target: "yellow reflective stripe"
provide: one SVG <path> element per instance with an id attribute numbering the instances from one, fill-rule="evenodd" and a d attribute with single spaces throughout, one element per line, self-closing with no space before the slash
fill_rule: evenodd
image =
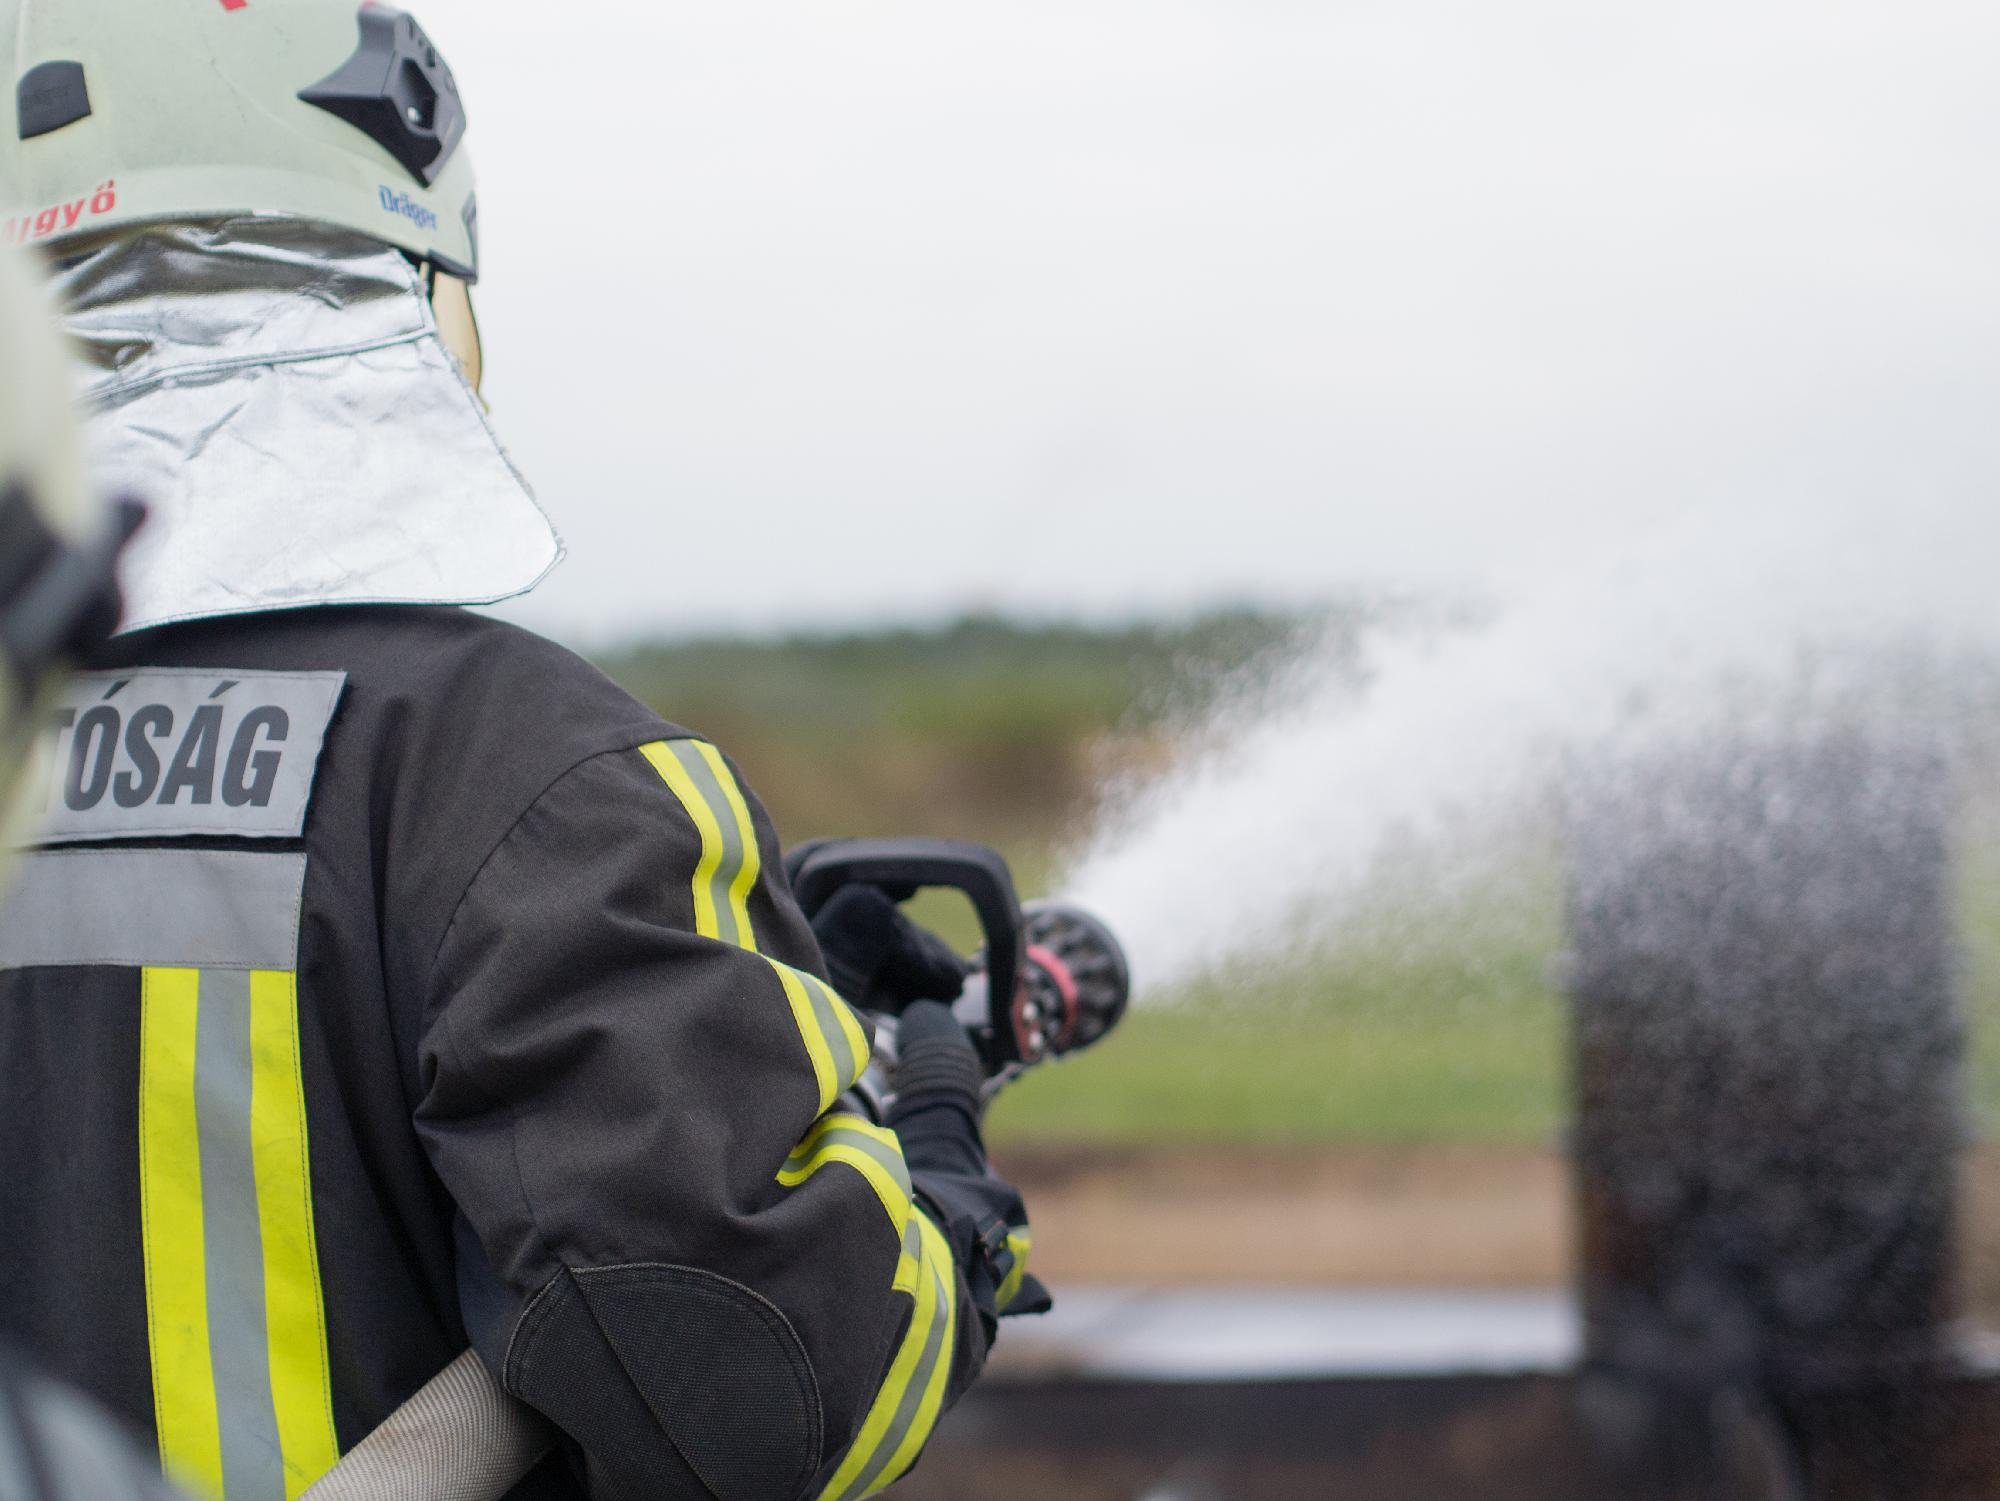
<path id="1" fill-rule="evenodd" d="M 820 1501 L 858 1501 L 889 1486 L 909 1468 L 927 1441 L 941 1409 L 955 1345 L 956 1273 L 947 1242 L 925 1214 L 918 1210 L 909 1221 L 917 1246 L 906 1249 L 904 1261 L 918 1268 L 915 1311 L 886 1378 L 843 1461 L 820 1495 Z"/>
<path id="2" fill-rule="evenodd" d="M 721 754 L 713 745 L 703 741 L 694 741 L 692 747 L 708 766 L 727 804 L 728 811 L 734 823 L 741 852 L 739 866 L 728 890 L 728 900 L 736 920 L 740 945 L 755 952 L 756 946 L 747 908 L 747 899 L 759 876 L 761 860 L 755 828 L 745 799 Z"/>
<path id="3" fill-rule="evenodd" d="M 143 1244 L 156 1429 L 164 1468 L 186 1488 L 228 1501 L 294 1501 L 338 1461 L 322 1295 L 315 1246 L 295 977 L 289 972 L 146 967 L 141 972 L 140 1146 Z"/>
<path id="4" fill-rule="evenodd" d="M 674 794 L 696 827 L 702 847 L 692 879 L 696 933 L 756 952 L 757 946 L 748 911 L 748 898 L 759 876 L 761 861 L 755 829 L 747 803 L 725 761 L 712 745 L 696 740 L 655 741 L 639 749 Z"/>
<path id="5" fill-rule="evenodd" d="M 916 1461 L 940 1417 L 955 1349 L 956 1301 L 956 1270 L 948 1243 L 926 1215 L 916 1214 L 924 1240 L 923 1265 L 943 1311 L 942 1337 L 928 1348 L 929 1370 L 918 1372 L 924 1386 L 915 1412 L 876 1486 L 877 1490 L 897 1482 Z"/>
<path id="6" fill-rule="evenodd" d="M 996 1292 L 996 1309 L 1004 1312 L 1018 1294 L 1026 1272 L 1032 1245 L 1031 1232 L 1024 1228 L 1010 1231 L 1005 1240 L 1006 1249 L 1013 1255 L 1013 1265 Z"/>
<path id="7" fill-rule="evenodd" d="M 822 1145 L 805 1167 L 797 1171 L 781 1170 L 776 1180 L 785 1186 L 796 1186 L 809 1178 L 822 1167 L 833 1162 L 845 1163 L 863 1176 L 874 1190 L 894 1224 L 900 1216 L 907 1216 L 909 1209 L 907 1198 L 899 1203 L 894 1179 L 872 1155 L 850 1142 L 832 1141 Z"/>
<path id="8" fill-rule="evenodd" d="M 857 1081 L 867 1064 L 871 1048 L 858 1016 L 824 981 L 771 958 L 814 1073 L 820 1118 L 776 1175 L 779 1184 L 795 1188 L 830 1163 L 844 1163 L 867 1181 L 888 1213 L 901 1247 L 891 1291 L 912 1296 L 913 1318 L 861 1431 L 823 1495 L 831 1501 L 855 1501 L 888 1486 L 906 1470 L 925 1444 L 942 1405 L 955 1339 L 956 1271 L 944 1236 L 914 1207 L 907 1168 L 895 1135 L 858 1116 L 826 1114 L 842 1092 Z M 719 752 L 704 741 L 653 742 L 639 749 L 683 807 L 698 832 L 702 849 L 691 881 L 696 933 L 756 951 L 747 902 L 760 873 L 760 855 L 747 802 Z"/>
<path id="9" fill-rule="evenodd" d="M 831 1161 L 844 1163 L 859 1172 L 869 1183 L 884 1206 L 899 1240 L 903 1237 L 912 1208 L 912 1190 L 900 1143 L 893 1133 L 853 1114 L 836 1114 L 820 1118 L 777 1175 L 777 1182 L 788 1187 L 798 1186 Z"/>
<path id="10" fill-rule="evenodd" d="M 775 961 L 770 961 L 784 988 L 798 1030 L 802 1038 L 816 1078 L 818 1089 L 816 1112 L 825 1112 L 838 1096 L 844 1086 L 839 1082 L 826 1040 L 813 1014 L 813 1006 L 805 987 L 803 974 Z"/>
<path id="11" fill-rule="evenodd" d="M 845 1057 L 851 1061 L 851 1068 L 844 1072 L 840 1088 L 844 1090 L 852 1086 L 865 1070 L 870 1054 L 870 1044 L 854 1010 L 828 984 L 807 973 L 804 977 L 808 986 L 823 1001 L 823 1009 L 832 1015 L 846 1043 Z"/>
<path id="12" fill-rule="evenodd" d="M 905 1196 L 911 1191 L 899 1137 L 892 1131 L 858 1114 L 842 1112 L 822 1116 L 793 1151 L 787 1163 L 788 1168 L 799 1165 L 808 1159 L 818 1144 L 831 1134 L 852 1134 L 874 1144 L 892 1162 L 890 1168 Z"/>
<path id="13" fill-rule="evenodd" d="M 690 775 L 665 741 L 640 746 L 640 751 L 674 793 L 699 833 L 702 850 L 691 882 L 696 930 L 701 937 L 720 938 L 714 878 L 723 858 L 723 837 L 717 818 Z"/>
<path id="14" fill-rule="evenodd" d="M 825 1113 L 842 1092 L 854 1084 L 866 1067 L 870 1054 L 869 1041 L 853 1011 L 831 988 L 808 972 L 798 970 L 766 956 L 781 982 L 817 1080 L 819 1095 L 816 1113 Z"/>
<path id="15" fill-rule="evenodd" d="M 195 1087 L 199 975 L 195 969 L 146 968 L 141 975 L 140 1144 L 142 1230 L 156 1429 L 163 1467 L 174 1480 L 198 1494 L 222 1496 L 223 1482 L 220 1428 L 210 1349 L 204 1250 L 203 1209 Z"/>
<path id="16" fill-rule="evenodd" d="M 721 753 L 705 741 L 654 741 L 638 749 L 672 791 L 697 830 L 702 847 L 691 882 L 696 934 L 758 952 L 747 903 L 761 872 L 761 858 L 749 805 Z M 817 1113 L 823 1113 L 862 1075 L 871 1053 L 867 1036 L 853 1009 L 819 978 L 765 956 L 778 974 L 815 1077 L 818 1096 Z"/>
<path id="17" fill-rule="evenodd" d="M 920 1212 L 912 1214 L 904 1232 L 895 1278 L 892 1283 L 892 1291 L 907 1293 L 914 1298 L 920 1283 L 923 1245 L 920 1226 L 917 1222 L 925 1217 Z"/>
<path id="18" fill-rule="evenodd" d="M 300 1062 L 296 978 L 288 972 L 258 971 L 250 975 L 252 1077 L 251 1126 L 257 1204 L 263 1251 L 270 1382 L 283 1461 L 286 1501 L 292 1501 L 336 1463 L 340 1454 L 331 1407 L 331 1381 L 312 1205 L 305 1100 Z"/>

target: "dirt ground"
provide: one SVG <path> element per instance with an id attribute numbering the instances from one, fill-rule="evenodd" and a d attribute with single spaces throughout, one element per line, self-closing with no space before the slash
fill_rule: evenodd
<path id="1" fill-rule="evenodd" d="M 999 1154 L 998 1167 L 1026 1194 L 1034 1221 L 1036 1270 L 1052 1282 L 1192 1283 L 1487 1287 L 1556 1286 L 1570 1281 L 1572 1255 L 1566 1162 L 1556 1150 L 1450 1145 L 1446 1147 L 1343 1147 L 1290 1150 L 1020 1150 Z M 1967 1153 L 1961 1203 L 1968 1304 L 1982 1322 L 2000 1326 L 2000 1145 L 1984 1145 Z"/>
<path id="2" fill-rule="evenodd" d="M 1565 1207 L 1566 1169 L 1559 1155 L 1531 1148 L 1442 1147 L 1438 1148 L 1335 1148 L 1302 1150 L 1018 1151 L 999 1155 L 997 1167 L 1023 1190 L 1033 1219 L 1036 1270 L 1051 1281 L 1499 1286 L 1546 1285 L 1565 1281 L 1569 1259 Z"/>

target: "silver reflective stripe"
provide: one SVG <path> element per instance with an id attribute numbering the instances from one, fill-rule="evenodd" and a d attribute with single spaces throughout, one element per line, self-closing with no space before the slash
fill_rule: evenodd
<path id="1" fill-rule="evenodd" d="M 834 1063 L 836 1076 L 841 1081 L 851 1081 L 859 1075 L 861 1060 L 856 1060 L 846 1029 L 842 1026 L 838 1013 L 845 1003 L 824 983 L 806 971 L 798 971 L 812 1004 L 815 1017 L 825 1038 Z"/>
<path id="2" fill-rule="evenodd" d="M 876 1160 L 900 1187 L 906 1200 L 913 1193 L 905 1158 L 901 1152 L 864 1131 L 835 1125 L 813 1135 L 806 1144 L 793 1151 L 785 1165 L 785 1171 L 795 1173 L 805 1169 L 830 1146 L 846 1146 Z M 905 1242 L 908 1249 L 909 1235 L 906 1231 Z"/>
<path id="3" fill-rule="evenodd" d="M 271 1385 L 265 1307 L 264 1260 L 252 1139 L 251 997 L 247 970 L 204 972 L 199 982 L 195 1087 L 209 1328 L 225 1494 L 230 1501 L 285 1500 L 285 1478 Z"/>
<path id="4" fill-rule="evenodd" d="M 852 1496 L 864 1495 L 878 1484 L 888 1465 L 908 1435 L 926 1395 L 942 1351 L 947 1319 L 943 1304 L 944 1292 L 936 1292 L 937 1305 L 923 1351 L 892 1421 L 880 1442 L 874 1458 L 855 1489 L 847 1493 Z"/>
<path id="5" fill-rule="evenodd" d="M 23 860 L 17 886 L 0 911 L 0 969 L 88 965 L 291 971 L 296 965 L 298 923 L 306 861 L 304 853 L 95 849 L 34 853 Z"/>
<path id="6" fill-rule="evenodd" d="M 946 1289 L 932 1269 L 924 1268 L 921 1277 L 930 1290 L 932 1317 L 924 1345 L 890 1423 L 877 1442 L 872 1456 L 860 1474 L 840 1493 L 840 1501 L 855 1501 L 877 1487 L 886 1469 L 910 1431 L 942 1355 L 951 1299 L 955 1296 L 955 1289 Z M 916 1258 L 922 1267 L 922 1237 L 914 1211 L 904 1237 L 904 1254 Z"/>
<path id="7" fill-rule="evenodd" d="M 743 869 L 746 856 L 744 839 L 729 798 L 719 784 L 710 765 L 690 741 L 680 740 L 667 742 L 669 750 L 693 782 L 715 821 L 721 838 L 721 857 L 711 876 L 710 889 L 720 939 L 735 946 L 754 949 L 752 937 L 739 926 L 730 897 L 732 887 Z"/>

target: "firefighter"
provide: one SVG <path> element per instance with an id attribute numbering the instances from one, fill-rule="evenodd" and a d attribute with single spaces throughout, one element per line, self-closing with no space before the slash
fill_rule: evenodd
<path id="1" fill-rule="evenodd" d="M 0 496 L 0 726 L 0 803 L 6 810 L 0 841 L 0 862 L 6 862 L 31 812 L 23 796 L 35 724 L 67 659 L 111 630 L 117 613 L 111 563 L 129 518 L 93 504 L 81 472 L 58 342 L 30 279 L 12 254 L 0 257 Z M 81 1398 L 32 1369 L 12 1351 L 0 1349 L 0 1497 L 29 1501 L 168 1501 L 170 1492 L 140 1451 Z"/>
<path id="2" fill-rule="evenodd" d="M 0 143 L 0 199 L 30 205 L 0 230 L 49 252 L 85 368 L 93 459 L 154 511 L 124 570 L 128 623 L 61 698 L 42 838 L 0 923 L 0 1329 L 153 1436 L 170 1475 L 226 1501 L 290 1501 L 465 1349 L 562 1435 L 516 1497 L 859 1498 L 893 1483 L 982 1365 L 1000 1313 L 1038 1306 L 1019 1197 L 985 1171 L 970 1045 L 919 992 L 950 993 L 951 967 L 889 962 L 909 933 L 826 934 L 921 1045 L 897 1136 L 840 1105 L 870 1055 L 869 1029 L 828 982 L 818 943 L 787 893 L 774 830 L 730 761 L 549 642 L 461 608 L 523 592 L 557 562 L 560 545 L 486 421 L 467 286 L 478 274 L 477 219 L 459 88 L 436 48 L 407 15 L 354 0 L 0 0 L 0 49 L 17 93 L 19 136 Z M 665 589 L 697 570 L 755 568 L 745 555 L 644 558 Z M 588 102 L 588 73 L 551 64 L 551 128 Z"/>

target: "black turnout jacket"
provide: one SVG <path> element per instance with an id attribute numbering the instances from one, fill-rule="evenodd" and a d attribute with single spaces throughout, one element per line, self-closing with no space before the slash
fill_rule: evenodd
<path id="1" fill-rule="evenodd" d="M 787 892 L 771 825 L 714 747 L 641 708 L 580 659 L 530 634 L 456 609 L 348 607 L 184 624 L 117 639 L 61 702 L 38 847 L 0 918 L 0 1334 L 152 1436 L 172 1476 L 226 1501 L 289 1501 L 470 1343 L 507 1388 L 555 1421 L 566 1443 L 512 1494 L 519 1498 L 858 1498 L 895 1480 L 984 1361 L 996 1313 L 1022 1288 L 1026 1223 L 1012 1191 L 974 1173 L 912 1170 L 895 1136 L 840 1105 L 870 1049 L 865 1025 L 829 988 L 814 939 Z"/>

